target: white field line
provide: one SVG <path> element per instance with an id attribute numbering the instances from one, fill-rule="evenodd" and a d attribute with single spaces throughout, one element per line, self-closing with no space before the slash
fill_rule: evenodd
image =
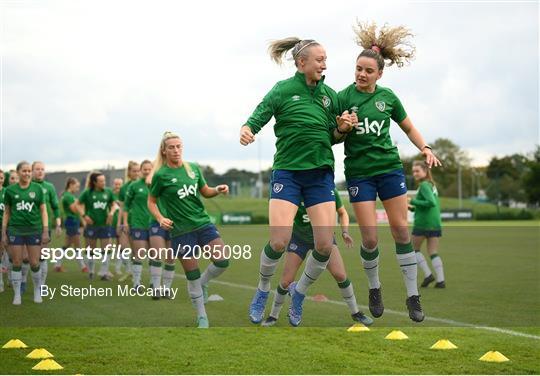
<path id="1" fill-rule="evenodd" d="M 458 327 L 467 327 L 510 335 L 515 336 L 540 340 L 540 336 L 515 331 L 496 327 L 484 326 L 480 326 L 468 323 L 448 319 L 426 316 L 425 319 L 430 321 L 447 324 Z M 209 282 L 221 285 L 253 291 L 257 289 L 256 287 L 230 282 L 218 280 L 212 280 Z M 408 313 L 393 310 L 385 308 L 384 312 L 404 317 L 408 317 Z M 343 301 L 327 300 L 326 303 L 338 305 L 347 306 Z M 185 279 L 185 274 L 175 273 L 175 275 Z M 368 311 L 368 307 L 364 305 L 359 305 L 359 307 Z M 306 299 L 313 300 L 313 297 L 307 295 Z"/>

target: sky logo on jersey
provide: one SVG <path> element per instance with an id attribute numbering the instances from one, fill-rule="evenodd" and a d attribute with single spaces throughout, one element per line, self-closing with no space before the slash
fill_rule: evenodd
<path id="1" fill-rule="evenodd" d="M 283 188 L 283 184 L 278 183 L 274 183 L 273 188 L 274 193 L 279 193 Z"/>
<path id="2" fill-rule="evenodd" d="M 186 184 L 182 185 L 184 186 L 178 190 L 177 193 L 180 199 L 182 199 L 190 195 L 196 195 L 198 183 L 194 184 L 196 185 L 191 185 L 187 186 Z"/>
<path id="3" fill-rule="evenodd" d="M 354 187 L 349 187 L 349 191 L 351 196 L 354 197 L 356 197 L 358 195 L 359 189 L 357 186 L 352 186 Z"/>
<path id="4" fill-rule="evenodd" d="M 107 203 L 105 202 L 97 201 L 93 203 L 93 207 L 94 209 L 98 209 L 105 210 L 107 205 Z"/>
<path id="5" fill-rule="evenodd" d="M 359 135 L 372 133 L 376 133 L 377 136 L 380 136 L 385 120 L 382 120 L 380 123 L 374 119 L 371 123 L 367 117 L 362 121 L 361 121 L 355 125 L 356 129 L 357 129 L 356 134 Z"/>
<path id="6" fill-rule="evenodd" d="M 384 112 L 385 108 L 385 102 L 383 101 L 378 101 L 374 103 L 376 104 L 375 105 L 377 109 L 381 112 Z"/>
<path id="7" fill-rule="evenodd" d="M 330 106 L 331 102 L 330 98 L 326 96 L 323 96 L 322 99 L 322 103 L 325 108 L 328 108 Z"/>
<path id="8" fill-rule="evenodd" d="M 23 201 L 17 203 L 16 208 L 17 211 L 26 211 L 31 212 L 34 206 L 34 203 L 27 202 L 23 200 Z"/>
<path id="9" fill-rule="evenodd" d="M 307 214 L 303 214 L 302 219 L 303 217 L 303 223 L 309 223 L 310 221 L 309 215 Z"/>

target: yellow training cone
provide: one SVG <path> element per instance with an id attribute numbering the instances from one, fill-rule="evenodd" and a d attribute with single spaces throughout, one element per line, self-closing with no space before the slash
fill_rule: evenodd
<path id="1" fill-rule="evenodd" d="M 35 366 L 31 369 L 36 370 L 58 370 L 63 369 L 63 367 L 55 361 L 52 359 L 45 359 L 40 362 Z"/>
<path id="2" fill-rule="evenodd" d="M 403 332 L 398 330 L 395 330 L 391 332 L 385 337 L 385 339 L 394 340 L 403 340 L 408 339 L 408 335 L 407 337 Z"/>
<path id="3" fill-rule="evenodd" d="M 453 343 L 446 339 L 442 339 L 438 341 L 435 344 L 430 347 L 430 349 L 443 350 L 457 349 L 458 347 L 453 344 Z"/>
<path id="4" fill-rule="evenodd" d="M 510 360 L 501 353 L 497 351 L 489 351 L 480 358 L 479 359 L 480 361 L 493 362 L 505 362 Z"/>
<path id="5" fill-rule="evenodd" d="M 27 358 L 34 359 L 43 359 L 52 358 L 54 357 L 53 354 L 52 354 L 45 349 L 41 348 L 34 350 L 26 356 Z"/>
<path id="6" fill-rule="evenodd" d="M 347 329 L 348 332 L 359 332 L 370 331 L 370 329 L 364 325 L 359 323 L 357 324 L 355 324 Z"/>
<path id="7" fill-rule="evenodd" d="M 13 348 L 14 349 L 25 348 L 29 347 L 28 346 L 18 339 L 13 339 L 4 344 L 2 348 L 7 349 Z"/>

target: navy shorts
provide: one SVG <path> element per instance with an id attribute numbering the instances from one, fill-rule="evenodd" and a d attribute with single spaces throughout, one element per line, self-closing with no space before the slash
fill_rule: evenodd
<path id="1" fill-rule="evenodd" d="M 334 171 L 329 167 L 321 168 L 306 170 L 273 170 L 270 185 L 271 190 L 270 195 L 270 199 L 280 199 L 288 201 L 298 206 L 303 201 L 306 208 L 322 203 L 331 201 L 335 201 L 334 190 L 335 186 L 334 181 Z"/>
<path id="2" fill-rule="evenodd" d="M 442 237 L 442 230 L 440 229 L 435 230 L 431 229 L 430 229 L 413 228 L 412 233 L 412 235 L 417 236 L 422 236 L 427 238 L 438 237 Z"/>
<path id="3" fill-rule="evenodd" d="M 64 227 L 66 231 L 66 235 L 69 236 L 73 236 L 78 235 L 80 234 L 79 230 L 80 226 L 80 222 L 78 219 L 71 217 L 67 217 L 64 222 Z"/>
<path id="4" fill-rule="evenodd" d="M 309 251 L 315 249 L 315 246 L 313 242 L 309 242 L 305 240 L 298 236 L 293 232 L 291 238 L 287 247 L 287 252 L 296 253 L 303 261 L 307 255 Z M 335 246 L 337 243 L 334 236 L 333 243 Z"/>
<path id="5" fill-rule="evenodd" d="M 149 237 L 152 236 L 157 236 L 161 237 L 167 241 L 171 240 L 170 239 L 170 235 L 169 231 L 166 230 L 161 227 L 158 222 L 152 222 L 150 226 Z"/>
<path id="6" fill-rule="evenodd" d="M 132 239 L 138 241 L 138 240 L 147 241 L 149 238 L 149 231 L 146 229 L 134 228 L 136 229 L 130 229 L 130 235 Z"/>
<path id="7" fill-rule="evenodd" d="M 381 201 L 387 200 L 407 193 L 407 187 L 405 181 L 405 177 L 403 169 L 398 169 L 393 171 L 375 176 L 362 178 L 354 178 L 347 181 L 349 196 L 351 203 L 367 201 L 376 201 L 377 195 L 378 195 Z"/>
<path id="8" fill-rule="evenodd" d="M 212 224 L 209 224 L 199 229 L 176 237 L 171 238 L 171 247 L 175 253 L 176 257 L 198 257 L 198 252 L 206 245 L 212 241 L 221 237 L 216 227 Z"/>
<path id="9" fill-rule="evenodd" d="M 40 234 L 20 235 L 16 235 L 8 233 L 8 244 L 11 245 L 41 245 L 42 235 Z"/>
<path id="10" fill-rule="evenodd" d="M 112 238 L 113 236 L 113 228 L 110 226 L 88 226 L 85 228 L 84 235 L 85 237 L 93 239 L 105 239 Z"/>

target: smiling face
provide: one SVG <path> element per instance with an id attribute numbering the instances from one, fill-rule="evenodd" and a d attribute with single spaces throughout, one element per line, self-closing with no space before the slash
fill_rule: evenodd
<path id="1" fill-rule="evenodd" d="M 116 194 L 120 190 L 123 183 L 123 180 L 119 178 L 115 178 L 113 181 L 113 190 Z"/>
<path id="2" fill-rule="evenodd" d="M 357 59 L 356 65 L 355 76 L 355 82 L 356 88 L 360 91 L 364 91 L 372 92 L 374 89 L 377 81 L 382 77 L 383 71 L 378 68 L 377 62 L 374 58 L 362 56 Z"/>
<path id="3" fill-rule="evenodd" d="M 106 179 L 104 175 L 98 175 L 96 179 L 95 188 L 100 191 L 104 189 L 106 185 Z"/>
<path id="4" fill-rule="evenodd" d="M 304 73 L 306 77 L 306 81 L 309 83 L 315 83 L 322 79 L 323 71 L 327 69 L 326 64 L 326 60 L 327 58 L 325 50 L 321 45 L 312 45 L 314 46 L 306 47 L 306 56 L 298 58 L 298 67 L 299 71 Z"/>
<path id="5" fill-rule="evenodd" d="M 139 178 L 140 172 L 140 168 L 139 164 L 133 164 L 129 170 L 129 174 L 128 172 L 129 178 L 131 180 L 135 180 Z"/>
<path id="6" fill-rule="evenodd" d="M 413 165 L 412 172 L 413 176 L 416 181 L 420 181 L 425 179 L 427 175 L 426 171 L 420 166 L 416 165 L 414 167 Z"/>
<path id="7" fill-rule="evenodd" d="M 19 177 L 19 184 L 24 185 L 26 185 L 31 181 L 32 177 L 32 169 L 30 164 L 24 163 L 26 164 L 21 165 L 17 171 L 17 173 Z"/>
<path id="8" fill-rule="evenodd" d="M 16 171 L 10 171 L 9 181 L 9 185 L 15 184 L 19 182 L 19 176 Z"/>
<path id="9" fill-rule="evenodd" d="M 179 165 L 182 160 L 182 152 L 183 146 L 181 140 L 178 138 L 171 138 L 166 140 L 164 144 L 164 148 L 162 149 L 162 153 L 165 161 L 166 161 L 170 164 L 175 165 Z"/>

